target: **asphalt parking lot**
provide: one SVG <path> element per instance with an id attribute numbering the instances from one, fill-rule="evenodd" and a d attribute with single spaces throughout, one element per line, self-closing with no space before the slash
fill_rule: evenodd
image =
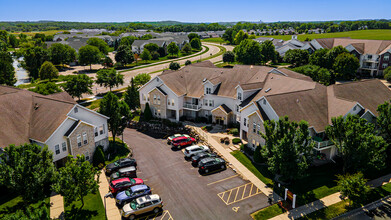
<path id="1" fill-rule="evenodd" d="M 198 168 L 194 168 L 191 163 L 185 160 L 182 151 L 172 151 L 170 145 L 167 144 L 165 139 L 152 137 L 139 132 L 133 129 L 126 129 L 124 135 L 124 141 L 130 145 L 133 150 L 133 156 L 137 160 L 138 168 L 138 177 L 143 179 L 145 183 L 152 188 L 152 193 L 156 193 L 160 195 L 163 201 L 164 207 L 164 211 L 157 216 L 153 215 L 143 217 L 142 219 L 251 219 L 250 214 L 268 205 L 266 196 L 257 188 L 251 183 L 240 178 L 234 171 L 229 168 L 223 171 L 217 172 L 206 176 L 198 174 Z"/>

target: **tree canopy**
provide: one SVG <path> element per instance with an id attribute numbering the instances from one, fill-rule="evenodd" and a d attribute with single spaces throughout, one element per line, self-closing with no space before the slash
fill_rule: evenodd
<path id="1" fill-rule="evenodd" d="M 150 52 L 154 52 L 158 50 L 159 48 L 159 46 L 157 44 L 153 43 L 149 43 L 145 45 L 144 48 L 145 49 L 149 50 Z"/>
<path id="2" fill-rule="evenodd" d="M 180 69 L 180 64 L 176 62 L 171 62 L 169 66 L 169 69 L 173 70 L 177 70 Z"/>
<path id="3" fill-rule="evenodd" d="M 88 45 L 94 46 L 98 48 L 100 52 L 106 55 L 108 54 L 109 47 L 107 43 L 103 40 L 99 38 L 95 37 L 88 39 L 87 42 Z"/>
<path id="4" fill-rule="evenodd" d="M 115 59 L 118 63 L 119 62 L 124 65 L 131 63 L 135 60 L 134 56 L 131 50 L 130 46 L 126 45 L 122 45 L 117 49 L 117 53 L 115 55 Z"/>
<path id="5" fill-rule="evenodd" d="M 229 62 L 227 63 L 235 62 L 235 56 L 234 52 L 230 51 L 228 51 L 224 53 L 223 56 L 223 62 Z"/>
<path id="6" fill-rule="evenodd" d="M 182 48 L 182 53 L 185 54 L 190 54 L 192 52 L 192 48 L 190 44 L 188 43 L 186 43 Z"/>
<path id="7" fill-rule="evenodd" d="M 348 174 L 344 175 L 338 175 L 338 187 L 340 192 L 343 197 L 346 197 L 350 200 L 349 203 L 351 205 L 350 201 L 353 201 L 353 205 L 355 203 L 359 203 L 360 205 L 360 202 L 365 201 L 365 199 L 370 189 L 370 187 L 366 184 L 367 182 L 362 173 L 358 173 L 352 175 Z"/>
<path id="8" fill-rule="evenodd" d="M 261 43 L 261 53 L 263 57 L 264 62 L 266 62 L 270 61 L 275 62 L 276 60 L 276 53 L 275 48 L 272 41 L 268 40 Z"/>
<path id="9" fill-rule="evenodd" d="M 90 70 L 91 68 L 91 64 L 95 64 L 100 63 L 101 54 L 98 48 L 94 46 L 88 45 L 84 46 L 79 49 L 79 62 L 82 64 L 90 65 Z"/>
<path id="10" fill-rule="evenodd" d="M 199 38 L 193 38 L 190 42 L 191 47 L 197 50 L 201 50 L 201 42 Z"/>
<path id="11" fill-rule="evenodd" d="M 131 81 L 131 85 L 127 87 L 127 88 L 124 94 L 124 101 L 126 102 L 130 109 L 134 110 L 140 106 L 139 95 L 139 93 L 137 89 L 134 84 L 134 80 L 132 77 Z"/>
<path id="12" fill-rule="evenodd" d="M 42 80 L 49 79 L 50 82 L 53 79 L 58 77 L 58 71 L 56 67 L 49 61 L 45 61 L 42 65 L 39 72 L 39 78 Z"/>
<path id="13" fill-rule="evenodd" d="M 358 69 L 360 66 L 359 60 L 352 54 L 347 53 L 343 53 L 339 55 L 338 55 L 333 65 L 333 68 L 336 73 L 336 76 L 343 79 L 348 80 L 354 79 L 356 77 L 356 73 Z"/>
<path id="14" fill-rule="evenodd" d="M 310 55 L 309 59 L 309 63 L 313 65 L 319 66 L 325 68 L 329 68 L 328 63 L 327 54 L 329 50 L 329 49 L 322 48 L 322 49 L 317 50 L 312 54 Z"/>
<path id="15" fill-rule="evenodd" d="M 33 78 L 33 79 L 37 79 L 39 76 L 39 70 L 41 66 L 44 62 L 48 60 L 48 54 L 47 50 L 39 46 L 32 46 L 30 47 L 21 49 L 22 51 L 23 56 L 22 67 L 28 71 L 29 72 L 29 76 Z"/>
<path id="16" fill-rule="evenodd" d="M 148 61 L 152 59 L 152 56 L 149 50 L 144 48 L 143 52 L 140 54 L 140 58 L 145 61 Z"/>
<path id="17" fill-rule="evenodd" d="M 261 48 L 260 44 L 252 40 L 247 39 L 242 41 L 239 45 L 234 48 L 234 52 L 236 55 L 237 61 L 238 61 L 245 64 L 255 64 L 259 63 L 263 60 L 263 56 L 261 53 Z"/>
<path id="18" fill-rule="evenodd" d="M 179 48 L 176 44 L 175 42 L 171 42 L 167 47 L 167 49 L 168 53 L 172 55 L 180 53 L 179 52 Z"/>
<path id="19" fill-rule="evenodd" d="M 56 65 L 63 64 L 68 64 L 71 62 L 75 61 L 76 57 L 76 53 L 75 49 L 74 49 L 68 45 L 66 45 L 59 43 L 55 43 L 51 45 L 52 46 L 48 49 L 48 53 L 49 59 L 52 63 Z"/>
<path id="20" fill-rule="evenodd" d="M 136 41 L 137 37 L 133 36 L 125 36 L 127 37 L 122 37 L 120 42 L 120 46 L 125 45 L 129 47 L 131 47 L 135 39 Z"/>
<path id="21" fill-rule="evenodd" d="M 284 60 L 285 62 L 293 64 L 293 66 L 297 67 L 300 66 L 307 64 L 308 64 L 309 56 L 309 54 L 307 50 L 295 49 L 291 50 L 289 50 L 285 53 Z"/>
<path id="22" fill-rule="evenodd" d="M 53 82 L 46 82 L 48 83 L 43 83 L 39 84 L 34 88 L 33 89 L 29 89 L 29 91 L 35 92 L 44 95 L 48 95 L 60 92 L 62 91 L 59 87 L 58 85 Z"/>
<path id="23" fill-rule="evenodd" d="M 136 75 L 134 78 L 134 86 L 137 88 L 143 85 L 149 81 L 151 80 L 151 75 L 147 73 L 143 73 Z"/>
<path id="24" fill-rule="evenodd" d="M 245 34 L 243 30 L 241 30 L 235 35 L 234 40 L 234 44 L 238 45 L 244 40 L 249 38 L 248 34 L 246 32 Z"/>
<path id="25" fill-rule="evenodd" d="M 231 44 L 235 43 L 234 42 L 234 38 L 236 34 L 236 33 L 233 28 L 229 28 L 225 30 L 225 32 L 222 37 L 225 41 L 227 41 Z"/>
<path id="26" fill-rule="evenodd" d="M 84 93 L 87 94 L 92 94 L 92 90 L 91 90 L 93 82 L 93 80 L 88 76 L 84 74 L 80 74 L 80 75 L 73 76 L 68 76 L 66 80 L 66 82 L 63 86 L 64 90 L 72 96 L 73 98 L 76 97 L 80 100 L 80 99 Z"/>
<path id="27" fill-rule="evenodd" d="M 322 84 L 327 86 L 335 83 L 333 79 L 333 72 L 325 68 L 319 67 L 321 66 L 311 65 L 305 65 L 303 66 L 297 67 L 293 69 L 293 71 L 304 74 L 305 75 L 311 77 L 311 79 Z"/>
<path id="28" fill-rule="evenodd" d="M 188 35 L 189 41 L 190 41 L 195 38 L 199 38 L 201 37 L 197 34 L 195 33 L 191 33 L 189 34 Z"/>
<path id="29" fill-rule="evenodd" d="M 15 70 L 13 66 L 13 61 L 12 57 L 10 53 L 5 51 L 0 51 L 0 84 L 11 86 L 12 86 L 16 83 Z"/>
<path id="30" fill-rule="evenodd" d="M 96 83 L 100 85 L 100 86 L 109 87 L 110 91 L 114 86 L 117 87 L 120 85 L 123 85 L 124 81 L 123 79 L 123 75 L 112 68 L 108 69 L 100 69 L 97 73 L 96 78 L 97 76 Z"/>

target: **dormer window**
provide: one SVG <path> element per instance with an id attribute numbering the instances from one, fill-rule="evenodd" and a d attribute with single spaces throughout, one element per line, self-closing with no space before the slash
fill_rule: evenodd
<path id="1" fill-rule="evenodd" d="M 211 94 L 211 88 L 207 87 L 206 90 L 206 94 Z"/>
<path id="2" fill-rule="evenodd" d="M 238 100 L 242 100 L 242 93 L 238 92 L 237 96 Z"/>

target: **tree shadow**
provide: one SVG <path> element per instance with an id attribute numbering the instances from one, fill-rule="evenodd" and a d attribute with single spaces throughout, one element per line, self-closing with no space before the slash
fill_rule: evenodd
<path id="1" fill-rule="evenodd" d="M 71 210 L 69 210 L 65 211 L 65 219 L 77 220 L 82 219 L 90 219 L 93 217 L 98 215 L 98 213 L 95 209 L 94 211 L 90 210 L 82 209 L 78 208 L 74 205 L 73 204 Z"/>

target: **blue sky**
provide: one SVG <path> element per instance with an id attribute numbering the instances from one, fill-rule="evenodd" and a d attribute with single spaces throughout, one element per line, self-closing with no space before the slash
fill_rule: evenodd
<path id="1" fill-rule="evenodd" d="M 195 0 L 191 1 L 187 0 L 173 0 L 169 1 L 161 0 L 154 0 L 150 1 L 146 0 L 97 0 L 0 0 L 0 21 L 32 21 L 45 20 L 68 21 L 110 22 L 141 21 L 151 21 L 172 20 L 186 22 L 205 22 L 228 21 L 258 21 L 260 20 L 268 22 L 279 21 L 303 21 L 346 20 L 391 18 L 391 0 L 257 0 Z"/>

